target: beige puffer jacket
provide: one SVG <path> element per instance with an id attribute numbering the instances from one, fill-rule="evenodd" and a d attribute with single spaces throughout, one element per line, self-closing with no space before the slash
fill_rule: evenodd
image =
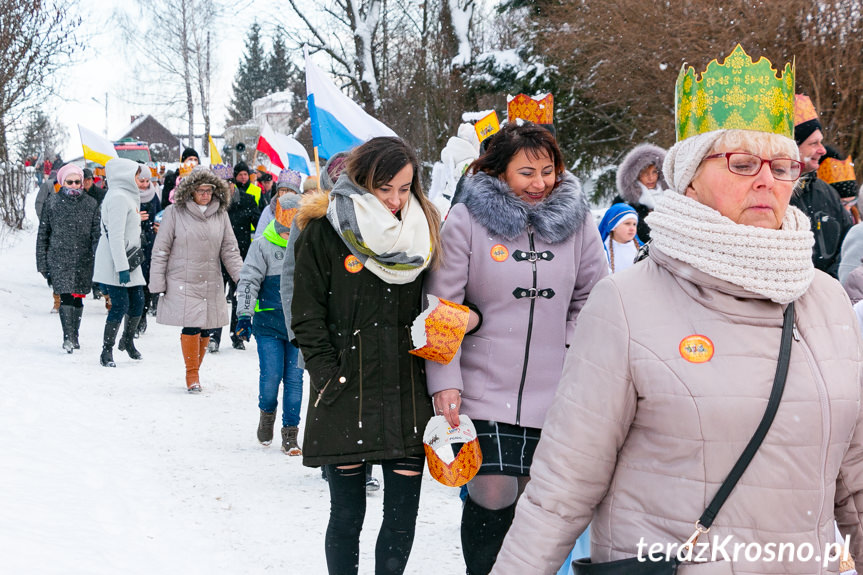
<path id="1" fill-rule="evenodd" d="M 556 573 L 577 537 L 591 522 L 592 559 L 601 562 L 636 556 L 641 537 L 646 544 L 683 542 L 731 469 L 763 416 L 777 363 L 784 307 L 707 275 L 652 248 L 650 259 L 598 283 L 581 313 L 555 401 L 548 414 L 532 468 L 531 477 L 492 574 Z M 718 515 L 707 539 L 733 537 L 726 549 L 730 556 L 735 543 L 812 544 L 815 557 L 834 539 L 834 511 L 842 531 L 852 536 L 852 555 L 863 560 L 863 531 L 859 510 L 863 510 L 863 425 L 858 425 L 861 415 L 861 340 L 856 318 L 839 283 L 818 271 L 808 291 L 796 301 L 796 329 L 785 392 L 773 425 L 754 459 Z M 680 574 L 837 573 L 837 562 L 795 561 L 747 561 L 742 550 L 735 560 L 682 566 Z M 695 334 L 708 337 L 715 352 L 708 362 L 694 363 L 685 359 L 684 339 Z"/>

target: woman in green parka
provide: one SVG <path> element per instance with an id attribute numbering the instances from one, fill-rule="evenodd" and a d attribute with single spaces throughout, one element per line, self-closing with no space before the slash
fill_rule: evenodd
<path id="1" fill-rule="evenodd" d="M 410 355 L 410 325 L 421 311 L 422 279 L 424 270 L 434 263 L 439 251 L 439 214 L 422 192 L 416 155 L 399 138 L 375 138 L 355 149 L 349 156 L 346 169 L 330 193 L 304 197 L 296 220 L 301 231 L 293 246 L 296 258 L 291 324 L 309 372 L 312 388 L 308 405 L 303 448 L 303 464 L 314 467 L 326 465 L 332 507 L 324 545 L 330 574 L 358 573 L 359 537 L 365 513 L 365 462 L 381 463 L 384 481 L 384 517 L 376 547 L 376 573 L 403 573 L 413 541 L 424 459 L 422 433 L 433 412 L 426 388 L 423 360 Z"/>

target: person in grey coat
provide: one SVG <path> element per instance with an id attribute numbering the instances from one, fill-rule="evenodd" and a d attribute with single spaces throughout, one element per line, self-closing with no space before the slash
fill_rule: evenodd
<path id="1" fill-rule="evenodd" d="M 174 203 L 165 210 L 152 251 L 149 288 L 152 294 L 164 294 L 160 299 L 157 311 L 157 323 L 181 327 L 181 348 L 185 362 L 187 390 L 192 393 L 200 392 L 199 369 L 207 350 L 211 330 L 225 325 L 229 321 L 222 281 L 221 263 L 233 281 L 238 280 L 243 264 L 227 211 L 231 199 L 228 184 L 206 168 L 198 167 L 183 179 L 175 191 Z"/>
<path id="2" fill-rule="evenodd" d="M 60 192 L 48 196 L 42 209 L 37 238 L 36 249 L 37 269 L 60 296 L 59 314 L 63 333 L 63 348 L 68 354 L 80 348 L 78 337 L 83 310 L 82 297 L 91 290 L 94 256 L 100 233 L 100 217 L 97 201 L 82 191 L 83 172 L 79 167 L 68 164 L 59 170 L 63 176 Z"/>
<path id="3" fill-rule="evenodd" d="M 633 148 L 624 158 L 617 171 L 616 180 L 618 194 L 612 201 L 612 205 L 619 203 L 626 203 L 635 209 L 638 215 L 637 234 L 640 241 L 646 244 L 650 239 L 650 227 L 645 221 L 646 216 L 654 210 L 656 201 L 668 185 L 661 171 L 666 152 L 663 148 L 649 143 L 642 143 Z"/>
<path id="4" fill-rule="evenodd" d="M 131 270 L 128 257 L 134 248 L 141 249 L 141 221 L 139 213 L 140 194 L 135 178 L 145 166 L 128 159 L 117 158 L 107 161 L 106 173 L 110 186 L 101 207 L 101 235 L 97 249 L 93 281 L 102 284 L 104 290 L 110 297 L 112 305 L 107 317 L 103 338 L 103 347 L 99 362 L 105 367 L 114 367 L 113 348 L 123 318 L 127 315 L 124 331 L 118 346 L 121 351 L 126 351 L 131 359 L 142 360 L 142 354 L 134 347 L 134 336 L 143 312 L 143 288 L 145 281 L 140 265 Z"/>

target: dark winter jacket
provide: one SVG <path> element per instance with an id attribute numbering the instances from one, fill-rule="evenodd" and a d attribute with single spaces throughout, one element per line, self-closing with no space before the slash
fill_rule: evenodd
<path id="1" fill-rule="evenodd" d="M 38 218 L 42 218 L 42 210 L 46 199 L 54 193 L 54 180 L 46 178 L 40 186 L 35 201 L 35 210 Z"/>
<path id="2" fill-rule="evenodd" d="M 107 190 L 106 190 L 94 184 L 89 188 L 84 190 L 85 193 L 97 201 L 97 204 L 100 206 L 105 197 Z"/>
<path id="3" fill-rule="evenodd" d="M 639 176 L 644 169 L 652 165 L 660 171 L 656 191 L 657 195 L 661 190 L 669 187 L 661 171 L 666 152 L 663 148 L 652 144 L 643 143 L 635 147 L 625 156 L 617 170 L 616 179 L 618 194 L 612 201 L 612 205 L 618 203 L 627 203 L 635 209 L 638 215 L 637 235 L 641 241 L 646 243 L 650 238 L 650 229 L 644 218 L 652 211 L 652 207 L 641 202 L 644 187 L 638 180 Z"/>
<path id="4" fill-rule="evenodd" d="M 156 232 L 154 228 L 154 219 L 156 214 L 162 209 L 160 200 L 158 194 L 154 193 L 152 197 L 149 201 L 140 203 L 140 211 L 148 214 L 148 219 L 141 222 L 142 234 L 142 248 L 144 252 L 145 258 L 141 265 L 144 275 L 146 281 L 149 282 L 149 274 L 152 255 L 152 251 L 156 236 Z"/>
<path id="5" fill-rule="evenodd" d="M 464 179 L 462 203 L 453 206 L 442 229 L 443 261 L 439 268 L 428 273 L 425 292 L 456 303 L 469 303 L 478 308 L 483 320 L 478 330 L 466 336 L 454 359 L 449 364 L 427 363 L 429 393 L 458 388 L 462 393 L 462 412 L 472 418 L 497 421 L 540 429 L 560 379 L 566 351 L 575 330 L 578 315 L 595 283 L 608 274 L 608 265 L 599 234 L 578 181 L 569 173 L 546 199 L 533 206 L 518 198 L 502 180 L 482 172 Z"/>
<path id="6" fill-rule="evenodd" d="M 171 204 L 170 199 L 170 193 L 175 189 L 178 175 L 178 171 L 174 170 L 174 171 L 167 172 L 164 178 L 164 184 L 162 189 L 161 204 L 165 209 Z"/>
<path id="7" fill-rule="evenodd" d="M 283 312 L 280 288 L 282 269 L 288 242 L 275 231 L 275 225 L 272 221 L 266 228 L 261 238 L 254 241 L 245 260 L 237 286 L 237 316 L 253 316 L 253 332 L 256 337 L 263 336 L 289 340 Z"/>
<path id="8" fill-rule="evenodd" d="M 815 171 L 801 177 L 799 188 L 792 196 L 790 204 L 805 212 L 812 223 L 812 229 L 815 239 L 813 250 L 813 262 L 816 268 L 825 272 L 836 278 L 838 274 L 842 243 L 846 234 L 853 224 L 850 215 L 843 207 L 839 195 L 833 187 L 821 180 L 817 179 Z"/>
<path id="9" fill-rule="evenodd" d="M 90 291 L 92 284 L 94 257 L 100 234 L 100 218 L 99 207 L 94 199 L 83 193 L 76 196 L 67 195 L 64 189 L 57 193 L 49 195 L 44 205 L 38 231 L 36 248 L 37 270 L 41 273 L 49 273 L 56 293 L 72 293 L 85 294 Z"/>
<path id="10" fill-rule="evenodd" d="M 254 197 L 233 187 L 228 214 L 233 231 L 236 237 L 241 256 L 245 260 L 252 240 L 253 228 L 258 221 L 260 214 Z"/>
<path id="11" fill-rule="evenodd" d="M 310 374 L 311 389 L 306 419 L 303 464 L 309 466 L 393 459 L 423 454 L 422 435 L 426 424 L 433 414 L 431 401 L 427 394 L 423 361 L 407 352 L 412 348 L 409 327 L 420 312 L 422 275 L 406 285 L 388 284 L 367 270 L 346 267 L 346 260 L 355 258 L 325 216 L 328 200 L 327 194 L 317 194 L 308 201 L 304 200 L 295 225 L 305 225 L 294 246 L 296 261 L 292 307 L 292 327 Z"/>

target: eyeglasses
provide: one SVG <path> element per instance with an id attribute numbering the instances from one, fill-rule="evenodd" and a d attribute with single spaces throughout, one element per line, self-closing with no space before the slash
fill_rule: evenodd
<path id="1" fill-rule="evenodd" d="M 769 165 L 771 173 L 776 180 L 791 181 L 797 180 L 802 171 L 803 163 L 789 158 L 779 158 L 770 160 L 751 154 L 739 152 L 728 152 L 711 155 L 704 158 L 705 160 L 719 158 L 726 158 L 728 170 L 737 175 L 754 176 L 758 174 L 765 163 Z"/>
<path id="2" fill-rule="evenodd" d="M 81 184 L 81 180 L 65 180 L 64 184 L 65 183 L 67 185 L 74 185 Z"/>
<path id="3" fill-rule="evenodd" d="M 207 187 L 205 188 L 199 188 L 195 190 L 195 194 L 196 193 L 203 195 L 212 195 L 213 193 L 213 189 Z"/>

